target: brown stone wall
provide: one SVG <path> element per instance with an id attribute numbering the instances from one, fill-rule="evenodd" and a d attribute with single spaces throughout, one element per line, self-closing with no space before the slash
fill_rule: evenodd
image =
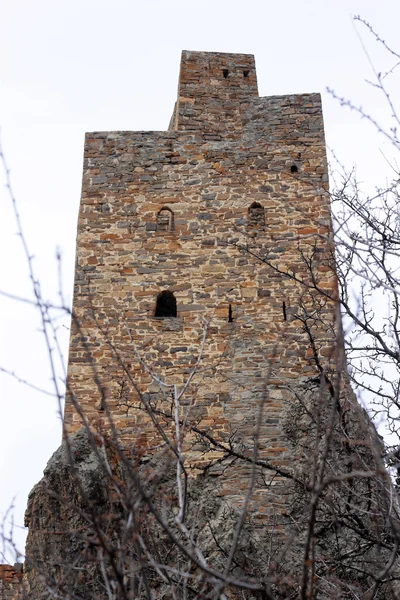
<path id="1" fill-rule="evenodd" d="M 221 440 L 232 438 L 250 453 L 260 401 L 264 397 L 260 457 L 287 469 L 296 461 L 283 427 L 291 403 L 290 382 L 317 374 L 310 342 L 297 316 L 319 314 L 310 326 L 315 336 L 317 353 L 324 365 L 332 358 L 334 307 L 279 271 L 288 271 L 304 282 L 310 282 L 309 260 L 319 286 L 335 295 L 336 284 L 330 269 L 330 212 L 326 197 L 327 169 L 320 95 L 310 94 L 258 98 L 253 56 L 183 52 L 177 105 L 169 132 L 119 132 L 91 133 L 86 136 L 82 195 L 78 228 L 73 324 L 69 360 L 69 393 L 64 416 L 68 432 L 80 427 L 81 417 L 71 404 L 74 396 L 90 424 L 108 426 L 108 407 L 124 443 L 159 448 L 162 442 L 143 406 L 150 401 L 162 426 L 169 429 L 173 387 L 160 387 L 153 375 L 181 389 L 195 365 L 201 349 L 206 321 L 208 329 L 199 367 L 182 400 L 181 416 Z M 285 511 L 285 482 L 276 476 L 272 485 L 259 490 L 258 512 L 275 515 Z M 247 471 L 242 467 L 225 473 L 225 493 L 241 501 L 247 485 Z M 186 438 L 187 463 L 199 466 L 218 456 L 188 434 Z M 164 289 L 173 292 L 177 301 L 177 318 L 155 318 L 156 298 Z M 170 231 L 157 224 L 160 210 L 172 210 Z M 256 222 L 248 215 L 251 206 L 259 211 Z"/>
<path id="2" fill-rule="evenodd" d="M 2 564 L 4 565 L 0 565 L 0 600 L 16 600 L 18 599 L 21 586 L 22 572 L 21 568 L 12 567 L 11 565 Z"/>
<path id="3" fill-rule="evenodd" d="M 195 131 L 216 135 L 223 135 L 225 139 L 243 130 L 243 122 L 241 118 L 241 113 L 250 99 L 258 96 L 254 55 L 193 52 L 183 51 L 182 55 L 178 91 L 178 98 L 170 125 L 170 129 L 178 130 Z"/>

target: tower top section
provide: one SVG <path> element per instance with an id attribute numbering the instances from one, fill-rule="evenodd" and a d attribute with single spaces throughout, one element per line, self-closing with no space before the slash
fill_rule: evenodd
<path id="1" fill-rule="evenodd" d="M 242 121 L 240 116 L 242 107 L 253 97 L 258 97 L 257 79 L 254 55 L 240 54 L 182 51 L 178 90 L 178 97 L 169 129 L 193 131 L 199 130 L 219 133 L 241 129 Z"/>

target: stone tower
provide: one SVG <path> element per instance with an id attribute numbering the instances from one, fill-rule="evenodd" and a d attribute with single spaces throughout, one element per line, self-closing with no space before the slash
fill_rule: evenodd
<path id="1" fill-rule="evenodd" d="M 73 326 L 71 337 L 65 422 L 68 433 L 80 427 L 82 415 L 93 425 L 108 428 L 110 413 L 121 440 L 126 446 L 139 444 L 152 453 L 163 445 L 153 416 L 164 430 L 169 428 L 176 384 L 178 393 L 195 371 L 179 404 L 187 429 L 185 440 L 187 463 L 196 468 L 221 455 L 218 447 L 208 448 L 198 440 L 192 427 L 211 433 L 216 442 L 233 440 L 247 451 L 251 446 L 261 403 L 263 407 L 259 449 L 261 459 L 286 469 L 297 456 L 288 445 L 288 420 L 292 407 L 293 385 L 318 374 L 309 336 L 298 317 L 316 311 L 316 299 L 300 281 L 310 281 L 308 258 L 313 257 L 313 275 L 331 297 L 337 286 L 329 268 L 331 251 L 329 206 L 326 198 L 327 168 L 320 94 L 258 97 L 254 57 L 250 55 L 183 51 L 177 100 L 168 132 L 117 132 L 91 133 L 86 135 L 83 185 L 78 227 Z M 334 304 L 324 301 L 318 303 L 318 318 L 309 324 L 321 365 L 332 357 Z M 274 486 L 260 492 L 257 515 L 284 513 L 285 494 L 278 490 L 286 482 L 274 473 Z M 224 492 L 241 500 L 248 476 L 236 468 L 225 474 Z M 281 274 L 286 271 L 297 274 L 295 279 Z M 82 414 L 72 405 L 76 399 Z"/>
<path id="2" fill-rule="evenodd" d="M 338 311 L 327 184 L 327 170 L 320 95 L 312 94 L 258 98 L 255 65 L 252 55 L 183 52 L 176 106 L 167 132 L 112 132 L 87 134 L 82 196 L 78 228 L 76 272 L 65 417 L 65 438 L 30 496 L 26 516 L 29 529 L 24 583 L 28 598 L 46 597 L 56 582 L 62 598 L 275 598 L 370 598 L 392 599 L 387 573 L 393 563 L 381 542 L 388 539 L 389 482 L 379 459 L 380 446 L 348 387 Z M 10 568 L 3 573 L 3 589 L 17 586 L 19 578 Z"/>

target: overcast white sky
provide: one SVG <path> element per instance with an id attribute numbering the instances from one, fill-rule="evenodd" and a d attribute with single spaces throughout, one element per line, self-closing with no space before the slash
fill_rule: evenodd
<path id="1" fill-rule="evenodd" d="M 62 251 L 65 294 L 71 298 L 76 226 L 80 192 L 84 132 L 96 130 L 164 130 L 168 126 L 176 94 L 181 49 L 255 53 L 260 96 L 307 92 L 322 92 L 327 141 L 347 166 L 356 165 L 361 180 L 378 183 L 388 171 L 386 158 L 392 156 L 391 147 L 367 123 L 339 105 L 325 92 L 328 86 L 384 119 L 386 109 L 376 91 L 364 82 L 373 75 L 359 35 L 380 71 L 391 66 L 371 37 L 360 26 L 355 27 L 351 16 L 361 13 L 395 49 L 399 51 L 400 0 L 212 0 L 197 2 L 177 0 L 3 0 L 0 7 L 0 117 L 1 137 L 31 252 L 47 298 L 57 301 L 57 282 L 56 248 Z M 60 443 L 60 424 L 55 401 L 0 373 L 0 514 L 4 512 L 15 496 L 17 525 L 21 525 L 28 492 L 41 477 L 46 461 Z M 37 385 L 51 389 L 47 356 L 36 313 L 25 305 L 0 298 L 1 339 L 0 364 Z M 0 291 L 31 296 L 27 272 L 7 193 L 2 184 L 0 193 L 1 221 Z M 68 352 L 68 332 L 64 327 L 64 353 Z"/>

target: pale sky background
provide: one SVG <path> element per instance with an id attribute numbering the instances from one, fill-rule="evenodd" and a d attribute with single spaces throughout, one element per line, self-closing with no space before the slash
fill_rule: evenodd
<path id="1" fill-rule="evenodd" d="M 2 0 L 0 7 L 0 116 L 1 138 L 31 253 L 47 299 L 58 302 L 56 248 L 62 252 L 64 294 L 71 300 L 76 227 L 80 193 L 84 132 L 98 130 L 166 130 L 176 96 L 181 49 L 255 54 L 260 96 L 318 91 L 322 93 L 327 143 L 347 166 L 357 165 L 359 179 L 369 185 L 382 182 L 391 171 L 387 159 L 394 155 L 390 146 L 369 124 L 328 96 L 328 86 L 384 121 L 387 110 L 378 92 L 364 82 L 374 76 L 360 37 L 379 71 L 392 66 L 371 36 L 351 19 L 357 13 L 370 22 L 393 48 L 399 52 L 400 0 L 255 0 L 149 1 L 125 0 Z M 15 523 L 21 527 L 28 493 L 41 476 L 45 464 L 60 442 L 60 422 L 56 401 L 0 373 L 0 516 L 15 498 Z M 51 391 L 50 372 L 38 316 L 29 306 L 0 297 L 0 367 L 15 371 L 22 378 Z M 33 297 L 8 194 L 0 182 L 1 231 L 0 291 Z M 62 327 L 63 351 L 67 356 L 68 322 Z M 23 535 L 20 529 L 17 540 L 23 546 Z"/>

